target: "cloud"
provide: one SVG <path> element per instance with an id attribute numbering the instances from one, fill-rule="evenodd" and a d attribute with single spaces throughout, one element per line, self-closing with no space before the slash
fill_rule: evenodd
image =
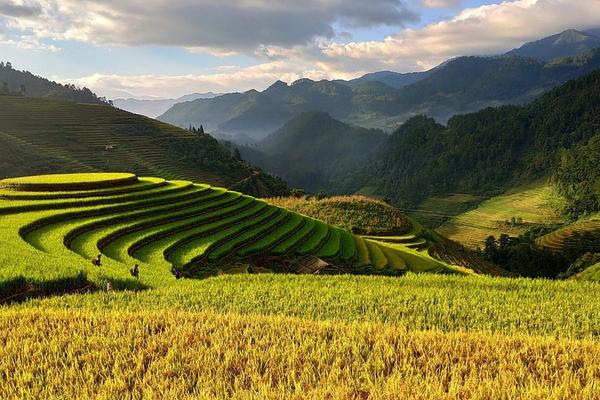
<path id="1" fill-rule="evenodd" d="M 421 0 L 422 5 L 428 8 L 446 8 L 455 7 L 461 4 L 461 0 Z"/>
<path id="2" fill-rule="evenodd" d="M 379 41 L 340 43 L 337 38 L 316 37 L 305 43 L 292 44 L 261 43 L 252 51 L 257 65 L 246 67 L 227 66 L 202 75 L 158 76 L 132 76 L 96 75 L 75 79 L 62 79 L 87 86 L 109 97 L 117 97 L 128 92 L 136 96 L 153 95 L 166 95 L 173 97 L 196 91 L 216 91 L 220 92 L 246 90 L 251 88 L 262 89 L 279 79 L 288 82 L 305 77 L 316 79 L 347 79 L 377 70 L 393 70 L 401 72 L 418 71 L 431 68 L 453 57 L 464 55 L 487 55 L 500 54 L 524 43 L 571 28 L 584 29 L 600 27 L 600 0 L 579 0 L 575 3 L 570 0 L 515 0 L 463 10 L 450 19 L 427 25 L 419 29 L 404 29 Z M 361 22 L 377 19 L 372 16 Z"/>
<path id="3" fill-rule="evenodd" d="M 406 29 L 397 34 L 386 37 L 383 41 L 357 42 L 344 44 L 332 43 L 322 50 L 331 63 L 338 65 L 342 68 L 349 65 L 377 65 L 404 71 L 431 68 L 450 58 L 463 55 L 489 55 L 501 53 L 524 43 L 571 28 L 584 29 L 600 26 L 600 0 L 578 0 L 576 3 L 570 0 L 515 0 L 463 10 L 452 19 L 431 24 L 417 30 Z"/>
<path id="4" fill-rule="evenodd" d="M 38 37 L 62 40 L 74 40 L 99 44 L 148 45 L 164 45 L 200 49 L 210 49 L 216 53 L 242 52 L 251 53 L 259 46 L 271 45 L 288 47 L 309 42 L 316 37 L 334 38 L 335 32 L 334 25 L 365 28 L 383 25 L 400 26 L 419 17 L 408 9 L 402 0 L 304 0 L 300 4 L 295 0 L 244 0 L 232 1 L 210 0 L 139 0 L 133 1 L 111 0 L 31 0 L 30 8 L 40 12 L 17 15 L 18 6 L 12 3 L 4 3 L 13 10 L 8 24 L 14 29 L 34 32 Z"/>
<path id="5" fill-rule="evenodd" d="M 39 4 L 26 2 L 27 3 L 18 3 L 13 0 L 0 0 L 0 15 L 11 17 L 30 17 L 38 15 L 41 13 L 41 8 Z"/>
<path id="6" fill-rule="evenodd" d="M 193 92 L 229 92 L 250 90 L 255 88 L 261 90 L 267 87 L 277 80 L 282 80 L 290 82 L 306 77 L 317 80 L 329 78 L 329 74 L 325 71 L 305 63 L 300 64 L 294 62 L 277 60 L 246 67 L 226 66 L 220 67 L 211 73 L 195 75 L 177 75 L 169 76 L 147 75 L 131 75 L 127 76 L 95 74 L 90 76 L 71 79 L 52 78 L 65 83 L 73 83 L 79 86 L 85 86 L 104 96 L 111 98 L 126 97 L 140 97 L 149 96 L 176 97 Z"/>

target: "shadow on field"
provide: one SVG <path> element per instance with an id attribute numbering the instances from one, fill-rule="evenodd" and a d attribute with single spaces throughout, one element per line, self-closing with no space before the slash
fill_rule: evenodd
<path id="1" fill-rule="evenodd" d="M 102 287 L 90 281 L 85 273 L 82 272 L 76 276 L 59 279 L 42 281 L 31 280 L 21 276 L 0 283 L 0 305 L 4 305 L 14 303 L 19 303 L 34 298 L 41 298 L 76 293 L 89 293 L 107 289 L 116 291 L 123 290 L 143 290 L 149 288 L 137 281 L 121 279 L 112 279 L 104 284 L 105 286 Z"/>

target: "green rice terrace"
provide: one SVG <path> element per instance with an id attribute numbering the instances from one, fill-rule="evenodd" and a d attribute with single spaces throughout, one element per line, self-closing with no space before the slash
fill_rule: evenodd
<path id="1" fill-rule="evenodd" d="M 173 181 L 130 174 L 85 173 L 12 178 L 0 181 L 0 247 L 4 249 L 0 257 L 1 298 L 41 295 L 84 288 L 128 288 L 159 287 L 180 278 L 200 278 L 226 273 L 283 272 L 309 274 L 353 274 L 400 275 L 407 272 L 474 273 L 469 270 L 433 258 L 421 246 L 423 239 L 407 233 L 406 241 L 356 236 L 346 230 L 307 216 L 292 212 L 247 195 L 217 187 L 178 180 Z M 135 263 L 139 265 L 137 273 L 133 271 Z"/>

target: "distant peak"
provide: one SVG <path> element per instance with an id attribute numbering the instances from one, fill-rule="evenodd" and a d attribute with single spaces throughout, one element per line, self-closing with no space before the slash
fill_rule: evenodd
<path id="1" fill-rule="evenodd" d="M 301 78 L 292 83 L 292 86 L 299 85 L 297 84 L 310 83 L 314 83 L 314 81 L 308 78 Z"/>
<path id="2" fill-rule="evenodd" d="M 557 38 L 556 43 L 575 43 L 586 39 L 590 37 L 590 35 L 580 31 L 573 29 L 569 29 L 559 34 Z"/>
<path id="3" fill-rule="evenodd" d="M 266 89 L 269 91 L 275 89 L 287 88 L 288 86 L 288 84 L 287 83 L 280 80 L 278 80 Z"/>

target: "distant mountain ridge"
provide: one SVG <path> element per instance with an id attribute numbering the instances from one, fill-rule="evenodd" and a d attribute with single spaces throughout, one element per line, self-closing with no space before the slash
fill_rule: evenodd
<path id="1" fill-rule="evenodd" d="M 570 29 L 558 34 L 550 36 L 534 42 L 527 43 L 517 49 L 512 50 L 505 54 L 509 56 L 529 57 L 541 61 L 547 61 L 558 58 L 573 56 L 600 47 L 600 37 L 596 34 L 596 30 L 582 32 L 574 29 Z"/>
<path id="2" fill-rule="evenodd" d="M 299 80 L 289 85 L 280 81 L 261 92 L 255 90 L 177 104 L 160 116 L 160 120 L 184 127 L 202 124 L 212 132 L 232 136 L 248 136 L 255 140 L 260 140 L 281 127 L 289 120 L 305 112 L 315 110 L 326 112 L 334 118 L 349 124 L 392 131 L 413 116 L 423 114 L 431 117 L 440 122 L 445 122 L 454 115 L 472 112 L 491 106 L 510 104 L 525 104 L 556 86 L 600 68 L 600 50 L 596 49 L 583 54 L 544 62 L 533 59 L 514 56 L 482 57 L 462 57 L 454 59 L 427 73 L 411 77 L 419 81 L 396 89 L 382 82 L 373 80 L 376 75 L 365 78 L 362 82 L 326 81 Z"/>
<path id="3" fill-rule="evenodd" d="M 208 99 L 223 95 L 219 93 L 208 92 L 206 93 L 195 93 L 182 96 L 178 98 L 156 99 L 121 98 L 115 99 L 113 101 L 114 106 L 123 110 L 154 118 L 158 117 L 174 105 L 180 103 L 191 101 L 198 99 Z"/>
<path id="4" fill-rule="evenodd" d="M 355 86 L 362 83 L 371 82 L 380 82 L 390 87 L 397 89 L 404 87 L 417 82 L 429 76 L 433 73 L 434 69 L 422 72 L 405 73 L 401 73 L 390 71 L 382 71 L 366 74 L 361 77 L 347 81 L 338 81 L 341 83 L 345 83 L 351 86 Z"/>

